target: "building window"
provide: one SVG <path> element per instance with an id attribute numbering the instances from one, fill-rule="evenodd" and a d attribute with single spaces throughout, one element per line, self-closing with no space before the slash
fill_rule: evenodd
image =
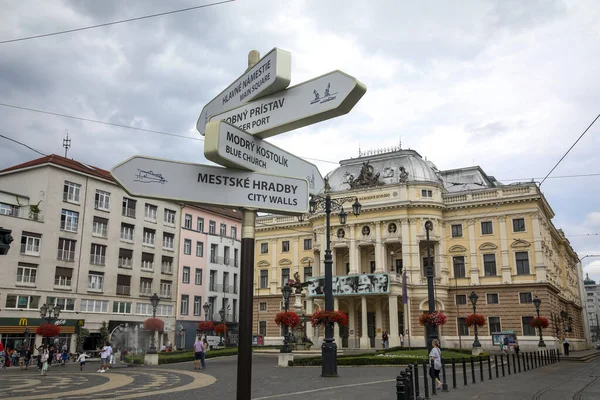
<path id="1" fill-rule="evenodd" d="M 370 261 L 370 273 L 374 273 L 376 269 L 376 262 L 374 261 Z"/>
<path id="2" fill-rule="evenodd" d="M 216 222 L 214 221 L 209 220 L 209 234 L 216 234 Z"/>
<path id="3" fill-rule="evenodd" d="M 184 239 L 184 254 L 187 255 L 191 255 L 191 240 L 189 239 Z"/>
<path id="4" fill-rule="evenodd" d="M 153 271 L 154 255 L 155 254 L 149 253 L 144 253 L 143 251 L 142 256 L 142 264 L 141 269 L 144 270 L 149 271 Z"/>
<path id="5" fill-rule="evenodd" d="M 19 214 L 19 206 L 10 204 L 2 203 L 0 203 L 0 215 L 14 216 L 18 216 Z"/>
<path id="6" fill-rule="evenodd" d="M 451 225 L 452 237 L 462 237 L 463 235 L 462 228 L 462 224 L 453 224 L 455 225 Z"/>
<path id="7" fill-rule="evenodd" d="M 186 284 L 189 284 L 190 282 L 190 267 L 186 266 L 184 266 L 183 269 L 182 278 L 182 282 Z"/>
<path id="8" fill-rule="evenodd" d="M 484 256 L 483 254 L 484 266 L 484 272 L 485 276 L 495 276 L 497 275 L 496 266 L 496 261 L 495 254 L 485 254 Z"/>
<path id="9" fill-rule="evenodd" d="M 266 302 L 263 302 L 259 303 L 259 311 L 267 311 L 267 304 Z"/>
<path id="10" fill-rule="evenodd" d="M 80 302 L 80 312 L 99 313 L 108 313 L 108 305 L 109 301 L 105 300 L 83 299 Z"/>
<path id="11" fill-rule="evenodd" d="M 529 324 L 532 322 L 533 318 L 532 316 L 528 316 L 526 317 L 522 317 L 523 332 L 523 336 L 537 336 L 536 329 Z"/>
<path id="12" fill-rule="evenodd" d="M 268 288 L 268 270 L 260 270 L 260 288 Z"/>
<path id="13" fill-rule="evenodd" d="M 134 225 L 133 225 L 122 223 L 121 226 L 120 239 L 124 241 L 131 242 L 135 241 L 134 240 Z"/>
<path id="14" fill-rule="evenodd" d="M 39 256 L 40 251 L 41 239 L 41 235 L 32 233 L 23 232 L 21 240 L 21 254 Z"/>
<path id="15" fill-rule="evenodd" d="M 107 238 L 108 226 L 108 219 L 94 216 L 93 221 L 92 232 L 92 236 Z"/>
<path id="16" fill-rule="evenodd" d="M 465 263 L 464 256 L 455 256 L 453 257 L 454 277 L 457 278 L 463 278 L 466 276 L 465 267 Z"/>
<path id="17" fill-rule="evenodd" d="M 154 247 L 155 243 L 155 232 L 157 232 L 153 229 L 145 228 L 143 230 L 143 243 L 148 246 Z"/>
<path id="18" fill-rule="evenodd" d="M 123 199 L 122 206 L 122 215 L 127 217 L 134 218 L 135 218 L 136 210 L 136 205 L 137 201 L 135 200 L 124 197 Z"/>
<path id="19" fill-rule="evenodd" d="M 432 196 L 432 191 L 430 190 L 424 190 L 424 188 L 421 192 L 421 196 L 424 197 L 426 197 L 431 198 Z"/>
<path id="20" fill-rule="evenodd" d="M 519 293 L 520 303 L 523 304 L 531 304 L 533 299 L 532 298 L 532 293 L 530 292 L 521 292 Z"/>
<path id="21" fill-rule="evenodd" d="M 499 304 L 499 295 L 496 293 L 489 293 L 491 294 L 486 294 L 486 298 L 487 302 L 488 305 L 493 304 Z"/>
<path id="22" fill-rule="evenodd" d="M 237 239 L 237 227 L 232 226 L 231 229 L 231 238 L 236 239 Z"/>
<path id="23" fill-rule="evenodd" d="M 61 230 L 71 232 L 77 232 L 78 224 L 78 212 L 62 209 L 61 216 L 61 224 L 60 226 Z"/>
<path id="24" fill-rule="evenodd" d="M 152 222 L 156 222 L 157 218 L 157 206 L 150 204 L 146 203 L 145 206 L 145 218 L 150 221 Z"/>
<path id="25" fill-rule="evenodd" d="M 91 245 L 90 258 L 90 264 L 97 265 L 105 265 L 106 251 L 107 246 L 92 243 Z"/>
<path id="26" fill-rule="evenodd" d="M 290 281 L 290 269 L 288 268 L 282 268 L 281 272 L 282 282 L 282 286 L 286 285 L 284 284 Z"/>
<path id="27" fill-rule="evenodd" d="M 487 221 L 485 222 L 481 222 L 481 231 L 482 235 L 493 234 L 493 230 L 492 221 Z"/>
<path id="28" fill-rule="evenodd" d="M 184 228 L 187 229 L 192 229 L 192 215 L 188 214 L 185 214 L 184 219 Z"/>
<path id="29" fill-rule="evenodd" d="M 203 257 L 203 242 L 197 241 L 196 244 L 196 256 L 199 257 Z"/>
<path id="30" fill-rule="evenodd" d="M 124 302 L 114 301 L 113 304 L 113 313 L 122 314 L 131 314 L 132 304 L 131 302 Z"/>
<path id="31" fill-rule="evenodd" d="M 220 236 L 226 237 L 224 236 L 226 236 L 226 232 L 227 228 L 226 224 L 221 223 L 220 226 Z"/>
<path id="32" fill-rule="evenodd" d="M 63 200 L 69 202 L 79 203 L 80 201 L 80 195 L 81 185 L 72 182 L 66 181 L 65 181 L 64 185 L 63 196 Z"/>
<path id="33" fill-rule="evenodd" d="M 203 232 L 204 230 L 204 218 L 198 217 L 197 218 L 197 229 L 195 229 L 199 232 Z"/>
<path id="34" fill-rule="evenodd" d="M 196 268 L 195 271 L 195 284 L 198 285 L 202 285 L 202 269 L 198 268 Z"/>
<path id="35" fill-rule="evenodd" d="M 35 285 L 36 281 L 37 271 L 37 265 L 21 263 L 19 262 L 17 272 L 17 283 L 24 284 Z"/>
<path id="36" fill-rule="evenodd" d="M 164 274 L 172 274 L 173 272 L 173 267 L 172 269 L 173 263 L 173 257 L 163 256 L 162 255 L 161 266 L 161 272 Z"/>
<path id="37" fill-rule="evenodd" d="M 261 243 L 260 247 L 261 251 L 261 254 L 268 254 L 268 243 Z"/>
<path id="38" fill-rule="evenodd" d="M 92 291 L 103 292 L 103 289 L 104 275 L 99 273 L 94 272 L 90 272 L 88 276 L 88 291 Z"/>
<path id="39" fill-rule="evenodd" d="M 304 250 L 311 250 L 312 248 L 312 239 L 304 239 Z"/>
<path id="40" fill-rule="evenodd" d="M 467 303 L 467 296 L 464 294 L 460 295 L 456 295 L 455 297 L 455 301 L 456 305 L 466 305 Z"/>
<path id="41" fill-rule="evenodd" d="M 469 336 L 469 329 L 466 325 L 466 318 L 458 318 L 457 320 L 458 330 L 458 334 L 462 336 Z"/>
<path id="42" fill-rule="evenodd" d="M 512 220 L 513 224 L 513 232 L 525 232 L 525 222 L 524 218 L 516 218 Z"/>
<path id="43" fill-rule="evenodd" d="M 282 241 L 282 252 L 289 252 L 290 250 L 290 242 L 286 240 L 284 241 Z"/>
<path id="44" fill-rule="evenodd" d="M 110 193 L 108 192 L 103 191 L 99 190 L 96 190 L 95 197 L 95 208 L 101 210 L 109 211 L 110 201 Z"/>
<path id="45" fill-rule="evenodd" d="M 529 264 L 528 253 L 526 252 L 516 252 L 515 255 L 516 261 L 517 275 L 526 275 L 530 274 Z"/>
<path id="46" fill-rule="evenodd" d="M 172 287 L 172 282 L 170 281 L 161 281 L 160 284 L 160 291 L 159 295 L 162 297 L 170 298 L 172 293 L 171 289 Z"/>
<path id="47" fill-rule="evenodd" d="M 193 314 L 196 316 L 200 316 L 201 315 L 202 305 L 202 297 L 200 296 L 194 296 Z"/>
<path id="48" fill-rule="evenodd" d="M 188 309 L 189 299 L 189 295 L 182 295 L 181 298 L 181 307 L 180 312 L 181 310 L 181 315 L 188 315 Z"/>
<path id="49" fill-rule="evenodd" d="M 72 268 L 56 267 L 55 272 L 55 276 L 54 285 L 62 288 L 66 288 L 70 289 L 72 278 L 73 270 Z"/>
<path id="50" fill-rule="evenodd" d="M 239 258 L 239 249 L 234 249 L 234 267 L 236 267 L 236 269 L 239 265 L 238 266 Z"/>
<path id="51" fill-rule="evenodd" d="M 152 296 L 152 279 L 148 278 L 141 278 L 140 281 L 140 295 Z"/>
<path id="52" fill-rule="evenodd" d="M 489 334 L 492 335 L 492 333 L 497 333 L 501 332 L 501 328 L 500 317 L 488 317 Z"/>
<path id="53" fill-rule="evenodd" d="M 33 309 L 38 310 L 40 306 L 39 301 L 41 296 L 32 296 L 14 295 L 8 294 L 6 301 L 6 309 Z"/>
<path id="54" fill-rule="evenodd" d="M 309 277 L 310 279 L 313 275 L 312 274 L 312 266 L 308 266 L 310 267 L 304 267 L 304 275 L 303 279 L 305 283 Z"/>
<path id="55" fill-rule="evenodd" d="M 174 246 L 174 235 L 169 233 L 163 233 L 163 248 L 173 250 Z"/>
<path id="56" fill-rule="evenodd" d="M 165 209 L 164 212 L 164 222 L 167 224 L 171 225 L 175 225 L 176 217 L 176 211 L 174 211 L 169 209 Z"/>
<path id="57" fill-rule="evenodd" d="M 67 239 L 59 238 L 58 250 L 57 259 L 60 260 L 72 262 L 75 260 L 75 255 L 76 241 Z"/>
<path id="58" fill-rule="evenodd" d="M 131 269 L 132 267 L 133 250 L 119 248 L 119 252 L 118 267 Z"/>
<path id="59" fill-rule="evenodd" d="M 75 309 L 75 299 L 71 298 L 54 297 L 48 296 L 47 299 L 46 303 L 49 308 L 52 308 L 56 306 L 59 306 L 62 311 L 74 311 Z"/>
<path id="60" fill-rule="evenodd" d="M 259 321 L 259 332 L 258 334 L 262 336 L 266 336 L 267 332 L 267 322 L 265 321 Z"/>

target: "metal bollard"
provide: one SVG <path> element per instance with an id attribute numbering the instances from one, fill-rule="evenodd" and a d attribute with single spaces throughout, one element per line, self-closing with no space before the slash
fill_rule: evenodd
<path id="1" fill-rule="evenodd" d="M 470 358 L 471 369 L 472 379 L 472 383 L 475 384 L 476 382 L 475 370 L 474 365 L 474 359 L 472 355 Z"/>
<path id="2" fill-rule="evenodd" d="M 511 375 L 511 371 L 510 358 L 510 354 L 507 354 L 506 358 L 507 366 L 507 371 L 509 376 Z"/>
<path id="3" fill-rule="evenodd" d="M 424 392 L 424 400 L 430 400 L 429 394 L 428 377 L 428 370 L 427 372 L 428 367 L 428 363 L 425 359 L 423 362 L 423 372 Z"/>
<path id="4" fill-rule="evenodd" d="M 512 355 L 513 369 L 513 373 L 515 374 L 517 373 L 516 360 L 515 362 L 516 358 L 516 356 L 514 352 Z"/>
<path id="5" fill-rule="evenodd" d="M 431 360 L 430 362 L 429 369 L 429 373 L 431 380 L 431 393 L 432 395 L 436 395 L 437 388 L 436 386 L 434 370 L 434 360 Z"/>
<path id="6" fill-rule="evenodd" d="M 402 372 L 397 376 L 396 381 L 396 388 L 397 400 L 405 400 L 405 384 L 404 379 L 402 376 Z"/>
<path id="7" fill-rule="evenodd" d="M 500 378 L 499 377 L 498 360 L 497 355 L 494 355 L 494 362 L 495 366 L 496 378 Z"/>
<path id="8" fill-rule="evenodd" d="M 557 348 L 557 353 L 556 351 L 557 357 L 557 362 L 560 362 L 560 352 Z"/>
<path id="9" fill-rule="evenodd" d="M 487 359 L 488 363 L 489 379 L 490 380 L 492 380 L 492 369 L 491 362 L 491 358 L 488 354 Z"/>
<path id="10" fill-rule="evenodd" d="M 521 373 L 521 363 L 519 355 L 517 353 L 517 358 L 516 356 L 517 360 L 518 368 L 518 372 Z"/>
<path id="11" fill-rule="evenodd" d="M 456 389 L 457 385 L 456 380 L 456 372 L 455 359 L 452 357 L 451 361 L 452 365 L 452 385 L 453 389 Z"/>
<path id="12" fill-rule="evenodd" d="M 539 352 L 537 351 L 535 351 L 533 355 L 534 359 L 535 367 L 538 368 L 539 366 Z"/>
<path id="13" fill-rule="evenodd" d="M 502 353 L 500 356 L 501 367 L 502 369 L 502 375 L 504 378 L 505 374 L 504 357 L 504 356 Z"/>
<path id="14" fill-rule="evenodd" d="M 423 400 L 421 396 L 420 397 L 419 382 L 419 367 L 418 363 L 415 362 L 414 367 L 413 374 L 414 372 L 414 388 L 415 400 Z"/>
<path id="15" fill-rule="evenodd" d="M 464 382 L 464 386 L 467 386 L 467 378 L 466 361 L 464 357 L 462 358 L 463 376 Z"/>
<path id="16" fill-rule="evenodd" d="M 441 359 L 442 363 L 442 391 L 445 392 L 449 391 L 446 377 L 446 366 L 445 359 L 443 358 Z"/>
<path id="17" fill-rule="evenodd" d="M 483 357 L 480 355 L 479 355 L 480 379 L 481 382 L 485 381 L 484 380 L 484 376 L 483 361 Z"/>
<path id="18" fill-rule="evenodd" d="M 411 400 L 415 397 L 413 397 L 413 368 L 412 364 L 409 364 L 406 370 L 407 379 L 406 382 L 406 388 L 405 390 L 407 394 L 406 398 Z"/>

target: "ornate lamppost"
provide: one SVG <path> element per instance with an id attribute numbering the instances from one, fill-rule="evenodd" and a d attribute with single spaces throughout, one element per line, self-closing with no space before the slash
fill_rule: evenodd
<path id="1" fill-rule="evenodd" d="M 328 192 L 323 196 L 311 196 L 309 203 L 309 211 L 312 215 L 319 208 L 325 211 L 326 219 L 326 247 L 324 260 L 325 272 L 325 285 L 324 289 L 325 299 L 325 311 L 333 311 L 332 268 L 333 263 L 330 245 L 331 226 L 330 221 L 331 210 L 340 209 L 339 216 L 340 224 L 344 225 L 346 223 L 347 215 L 343 208 L 343 204 L 349 201 L 355 200 L 352 206 L 353 214 L 358 217 L 362 207 L 357 197 L 347 197 L 333 200 Z M 329 323 L 325 325 L 325 338 L 321 347 L 322 353 L 322 377 L 337 377 L 337 347 L 334 337 L 334 329 L 333 324 Z"/>
<path id="2" fill-rule="evenodd" d="M 57 304 L 54 308 L 50 308 L 45 304 L 43 304 L 40 308 L 40 318 L 46 320 L 48 324 L 51 324 L 51 322 L 59 318 L 61 308 Z M 47 336 L 46 338 L 46 345 L 49 345 L 48 341 L 50 340 Z"/>
<path id="3" fill-rule="evenodd" d="M 150 300 L 153 310 L 153 319 L 156 319 L 156 312 L 158 305 L 160 301 L 160 297 L 155 293 L 154 293 Z M 155 333 L 153 330 L 151 338 L 151 345 L 148 352 L 150 354 L 156 354 L 157 350 L 155 342 Z"/>
<path id="4" fill-rule="evenodd" d="M 224 341 L 223 342 L 225 331 L 225 321 L 224 323 L 225 317 L 225 312 L 224 308 L 222 308 L 219 310 L 219 314 L 221 318 L 221 323 L 223 331 L 222 330 L 220 346 L 222 346 Z"/>
<path id="5" fill-rule="evenodd" d="M 208 302 L 205 302 L 203 306 L 203 308 L 205 315 L 205 321 L 208 321 L 208 316 L 210 308 L 210 306 Z"/>
<path id="6" fill-rule="evenodd" d="M 539 321 L 540 315 L 540 309 L 541 301 L 536 295 L 533 301 L 534 305 L 535 306 L 538 319 Z M 545 343 L 544 343 L 542 335 L 542 330 L 541 326 L 538 326 L 539 333 L 539 337 L 540 339 L 538 345 L 540 347 L 546 347 Z"/>
<path id="7" fill-rule="evenodd" d="M 428 311 L 430 315 L 435 311 L 434 277 L 434 267 L 431 260 L 430 239 L 430 233 L 433 229 L 433 225 L 431 221 L 426 221 L 424 225 L 426 233 L 427 261 L 426 272 L 428 296 Z M 435 326 L 428 324 L 426 326 L 428 331 L 427 342 L 428 353 L 431 352 L 433 340 L 437 338 L 437 330 Z"/>
<path id="8" fill-rule="evenodd" d="M 478 298 L 478 296 L 473 290 L 469 297 L 470 300 L 473 306 L 473 314 L 476 314 L 476 305 Z M 475 338 L 472 346 L 473 348 L 477 348 L 481 347 L 481 345 L 478 339 L 478 327 L 476 323 L 474 326 L 474 330 Z"/>
<path id="9" fill-rule="evenodd" d="M 285 312 L 287 316 L 289 305 L 289 300 L 292 290 L 291 286 L 286 282 L 282 288 L 282 292 Z M 284 338 L 283 345 L 279 353 L 290 353 L 293 351 L 289 345 L 289 333 L 288 329 L 289 329 L 288 325 L 284 324 Z"/>

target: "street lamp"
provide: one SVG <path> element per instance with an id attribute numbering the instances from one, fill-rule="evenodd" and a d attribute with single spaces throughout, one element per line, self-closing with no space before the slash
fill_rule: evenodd
<path id="1" fill-rule="evenodd" d="M 430 239 L 430 233 L 433 229 L 433 225 L 431 221 L 426 221 L 424 226 L 426 233 L 427 261 L 426 272 L 428 296 L 428 311 L 431 315 L 435 310 L 434 280 L 434 272 L 433 263 L 431 262 Z M 432 344 L 433 340 L 437 338 L 437 331 L 435 326 L 427 324 L 426 329 L 429 331 L 427 337 L 427 344 L 428 352 L 430 352 L 432 348 Z"/>
<path id="2" fill-rule="evenodd" d="M 309 203 L 309 211 L 311 214 L 316 212 L 317 208 L 324 210 L 326 217 L 326 247 L 324 260 L 325 272 L 325 285 L 324 289 L 325 299 L 325 311 L 333 311 L 332 269 L 333 263 L 330 244 L 331 227 L 330 218 L 331 210 L 340 209 L 340 224 L 345 224 L 347 215 L 343 210 L 343 204 L 349 201 L 355 200 L 352 206 L 352 211 L 355 216 L 359 215 L 362 207 L 357 197 L 347 197 L 333 200 L 328 192 L 323 196 L 311 196 Z M 325 338 L 321 347 L 322 353 L 322 377 L 337 377 L 337 346 L 335 342 L 333 324 L 328 323 L 325 327 Z"/>
<path id="3" fill-rule="evenodd" d="M 210 304 L 209 306 L 208 302 L 205 302 L 203 306 L 203 307 L 205 314 L 205 321 L 208 321 L 208 315 L 210 308 Z"/>
<path id="4" fill-rule="evenodd" d="M 478 296 L 473 290 L 469 297 L 470 300 L 473 306 L 473 314 L 476 314 L 476 305 L 478 298 Z M 477 348 L 481 347 L 481 345 L 478 339 L 478 329 L 477 324 L 474 324 L 474 328 L 475 338 L 472 346 L 473 348 Z"/>
<path id="5" fill-rule="evenodd" d="M 291 286 L 287 282 L 282 288 L 282 290 L 285 312 L 287 316 L 289 305 L 289 299 L 292 291 Z M 280 353 L 291 353 L 292 351 L 289 345 L 289 340 L 288 325 L 284 325 L 284 337 L 283 346 L 280 351 Z"/>
<path id="6" fill-rule="evenodd" d="M 534 305 L 535 306 L 538 319 L 540 318 L 540 307 L 541 301 L 536 295 L 533 301 Z M 538 326 L 539 332 L 539 336 L 540 338 L 538 346 L 541 347 L 546 347 L 546 346 L 543 340 L 542 334 L 542 330 L 541 326 Z"/>
<path id="7" fill-rule="evenodd" d="M 160 300 L 159 296 L 155 293 L 154 293 L 150 300 L 153 310 L 153 319 L 157 318 L 156 317 L 156 311 Z M 155 343 L 155 333 L 153 330 L 151 338 L 151 345 L 148 352 L 150 354 L 155 354 L 157 353 L 157 349 Z"/>
<path id="8" fill-rule="evenodd" d="M 219 310 L 219 314 L 221 318 L 221 320 L 223 331 L 221 335 L 221 341 L 220 345 L 223 345 L 223 338 L 225 331 L 225 325 L 224 320 L 225 316 L 225 312 L 224 308 L 222 308 Z"/>
<path id="9" fill-rule="evenodd" d="M 57 305 L 53 308 L 49 308 L 46 304 L 43 304 L 40 308 L 40 315 L 41 319 L 45 319 L 49 325 L 52 321 L 58 319 L 60 314 L 61 308 L 61 307 Z M 48 343 L 49 339 L 50 338 L 46 338 Z M 46 344 L 49 345 L 49 343 Z"/>

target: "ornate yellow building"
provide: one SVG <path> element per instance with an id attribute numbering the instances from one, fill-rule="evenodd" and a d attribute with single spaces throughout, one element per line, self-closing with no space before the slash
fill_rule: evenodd
<path id="1" fill-rule="evenodd" d="M 528 350 L 537 346 L 539 338 L 528 322 L 537 314 L 532 300 L 537 296 L 541 301 L 540 314 L 550 320 L 550 327 L 542 331 L 548 347 L 555 347 L 561 335 L 568 335 L 572 350 L 587 347 L 586 335 L 588 331 L 582 308 L 583 288 L 581 264 L 564 233 L 552 224 L 553 210 L 535 183 L 501 184 L 478 167 L 441 171 L 415 151 L 396 148 L 363 155 L 359 158 L 340 161 L 339 167 L 327 176 L 332 198 L 357 197 L 362 205 L 362 213 L 357 217 L 349 215 L 346 225 L 340 225 L 335 211 L 331 217 L 331 244 L 333 256 L 334 294 L 335 308 L 349 314 L 348 328 L 336 328 L 335 337 L 339 347 L 362 348 L 381 347 L 381 333 L 388 331 L 390 345 L 425 346 L 424 330 L 417 319 L 428 308 L 426 279 L 424 275 L 427 256 L 425 221 L 431 221 L 430 248 L 434 264 L 436 309 L 442 311 L 449 319 L 438 331 L 444 347 L 470 347 L 473 341 L 473 330 L 466 327 L 464 320 L 473 310 L 468 297 L 473 290 L 478 296 L 477 311 L 488 319 L 486 325 L 478 330 L 483 348 L 493 347 L 492 334 L 513 331 L 523 349 Z M 266 344 L 282 343 L 282 332 L 274 322 L 275 314 L 282 309 L 281 286 L 298 271 L 301 281 L 312 281 L 302 295 L 302 303 L 308 316 L 325 303 L 321 292 L 325 247 L 325 218 L 323 212 L 306 216 L 302 222 L 296 217 L 269 215 L 257 218 L 254 315 L 255 334 L 264 335 Z M 318 345 L 323 334 L 307 324 L 306 335 Z M 405 278 L 405 295 L 403 299 L 403 274 Z"/>

